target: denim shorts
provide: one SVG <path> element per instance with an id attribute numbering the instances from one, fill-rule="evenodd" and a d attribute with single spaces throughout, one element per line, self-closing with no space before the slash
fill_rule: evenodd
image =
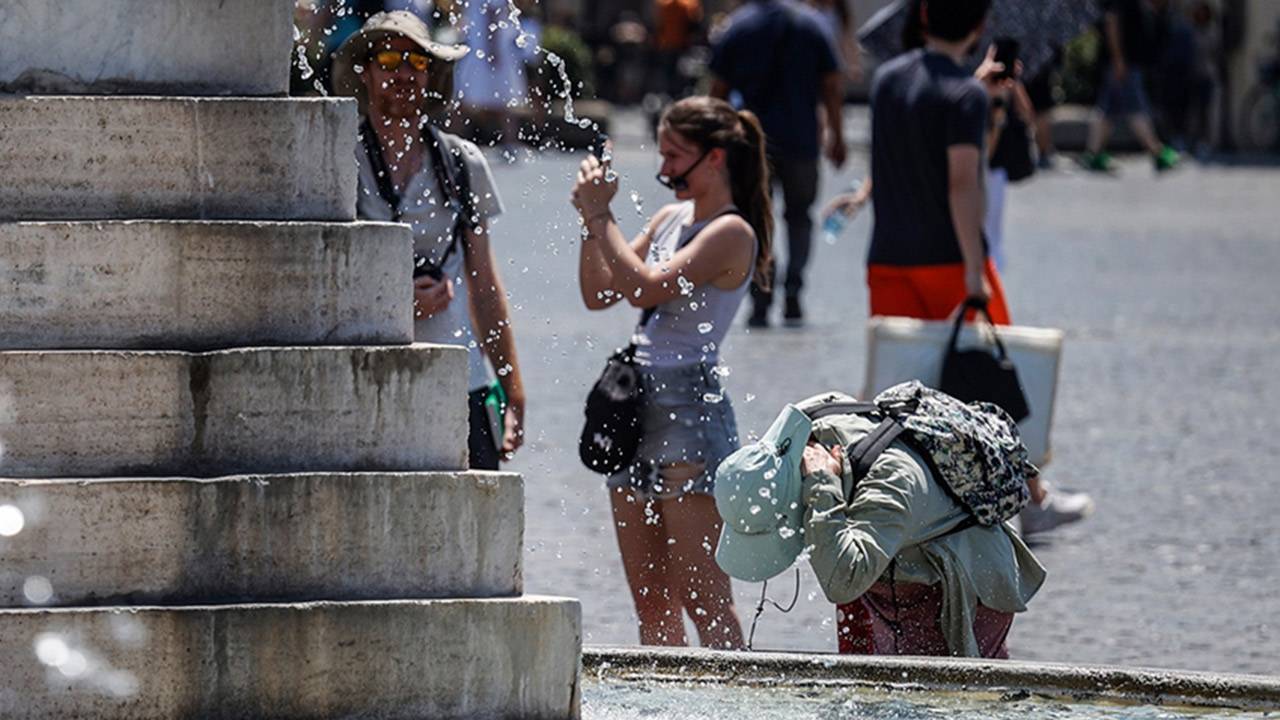
<path id="1" fill-rule="evenodd" d="M 712 494 L 714 486 L 714 474 L 719 463 L 739 447 L 737 427 L 732 407 L 712 366 L 701 363 L 670 368 L 640 368 L 643 404 L 642 417 L 643 435 L 636 457 L 629 467 L 609 477 L 607 483 L 611 489 L 627 488 L 642 499 L 672 499 L 689 493 Z M 675 487 L 667 487 L 661 478 L 660 468 L 677 463 L 704 463 L 704 472 Z"/>

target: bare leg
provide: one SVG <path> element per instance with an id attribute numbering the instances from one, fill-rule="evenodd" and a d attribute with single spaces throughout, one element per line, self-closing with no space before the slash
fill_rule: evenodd
<path id="1" fill-rule="evenodd" d="M 1142 114 L 1130 115 L 1128 120 L 1132 131 L 1149 154 L 1158 155 L 1163 149 L 1163 144 L 1159 141 L 1150 117 Z"/>
<path id="2" fill-rule="evenodd" d="M 663 645 L 682 646 L 687 645 L 679 598 L 671 588 L 667 536 L 659 503 L 641 500 L 625 489 L 610 490 L 614 521 L 625 574 L 631 591 L 639 622 L 640 642 L 645 645 Z"/>
<path id="3" fill-rule="evenodd" d="M 1047 110 L 1036 115 L 1035 120 L 1035 137 L 1040 157 L 1051 157 L 1056 151 L 1053 143 L 1052 132 L 1052 115 L 1051 111 Z"/>
<path id="4" fill-rule="evenodd" d="M 1086 149 L 1091 154 L 1096 154 L 1104 148 L 1111 132 L 1111 124 L 1103 112 L 1095 109 L 1090 120 Z"/>
<path id="5" fill-rule="evenodd" d="M 721 528 L 721 521 L 712 496 L 698 494 L 689 494 L 661 502 L 668 539 L 669 568 L 672 578 L 671 586 L 698 632 L 700 643 L 703 647 L 723 649 L 741 649 L 744 645 L 741 623 L 735 610 L 730 579 L 715 562 L 714 554 Z M 668 467 L 663 470 L 664 480 L 668 487 L 678 487 L 702 474 L 703 465 L 699 463 Z"/>

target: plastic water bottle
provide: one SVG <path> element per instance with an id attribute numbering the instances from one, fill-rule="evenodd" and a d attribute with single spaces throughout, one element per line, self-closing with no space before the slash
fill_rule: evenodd
<path id="1" fill-rule="evenodd" d="M 834 244 L 843 233 L 851 220 L 858 212 L 859 206 L 844 205 L 846 206 L 833 208 L 824 216 L 822 223 L 822 234 L 827 244 Z M 856 182 L 850 191 L 856 193 L 861 185 Z"/>

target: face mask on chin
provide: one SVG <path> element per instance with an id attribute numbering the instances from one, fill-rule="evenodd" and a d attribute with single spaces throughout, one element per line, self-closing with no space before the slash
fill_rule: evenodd
<path id="1" fill-rule="evenodd" d="M 667 188 L 677 192 L 682 192 L 688 189 L 687 179 L 698 166 L 709 154 L 711 150 L 707 150 L 687 169 L 679 175 L 669 177 L 660 173 L 656 175 L 657 181 L 662 185 Z"/>

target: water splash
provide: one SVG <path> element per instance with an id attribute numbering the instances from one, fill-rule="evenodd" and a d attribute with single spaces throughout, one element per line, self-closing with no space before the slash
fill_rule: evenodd
<path id="1" fill-rule="evenodd" d="M 583 129 L 589 128 L 598 130 L 598 125 L 588 118 L 576 118 L 572 95 L 572 82 L 568 75 L 566 61 L 557 54 L 547 50 L 535 42 L 533 50 L 535 55 L 544 55 L 547 61 L 554 68 L 561 83 L 561 88 L 558 94 L 564 101 L 564 121 Z M 516 5 L 515 0 L 508 0 L 508 19 L 517 31 L 516 46 L 522 50 L 527 50 L 534 36 L 525 29 L 520 19 L 522 12 Z"/>

